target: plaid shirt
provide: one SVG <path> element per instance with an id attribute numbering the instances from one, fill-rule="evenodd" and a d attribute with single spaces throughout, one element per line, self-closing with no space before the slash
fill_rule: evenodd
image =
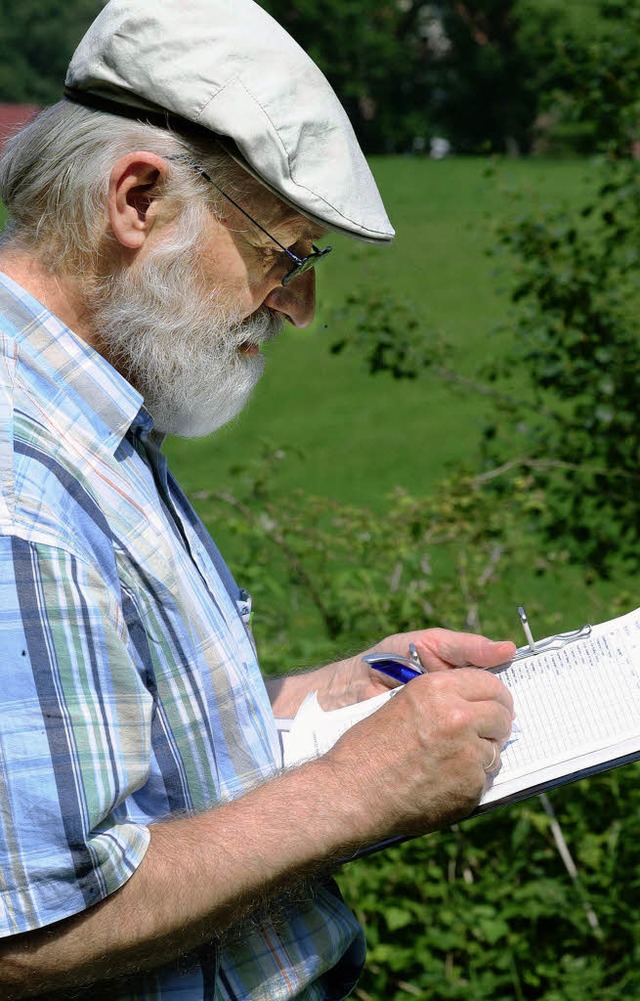
<path id="1" fill-rule="evenodd" d="M 106 361 L 15 283 L 0 275 L 0 659 L 0 936 L 20 933 L 61 920 L 97 903 L 128 880 L 143 858 L 149 839 L 148 824 L 175 814 L 199 812 L 238 796 L 277 769 L 279 750 L 273 717 L 247 628 L 248 596 L 238 589 L 208 535 L 169 472 L 140 396 Z M 111 1001 L 307 999 L 343 998 L 353 986 L 363 962 L 362 932 L 332 885 L 319 885 L 311 900 L 282 904 L 280 917 L 256 919 L 226 945 L 210 948 L 106 991 Z"/>

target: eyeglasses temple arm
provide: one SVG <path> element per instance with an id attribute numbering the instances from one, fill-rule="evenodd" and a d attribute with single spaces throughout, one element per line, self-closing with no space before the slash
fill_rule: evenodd
<path id="1" fill-rule="evenodd" d="M 291 251 L 283 245 L 256 220 L 211 178 L 206 171 L 194 162 L 189 161 L 198 172 L 203 177 L 226 199 L 261 231 L 287 254 L 298 265 L 302 263 L 301 259 Z"/>

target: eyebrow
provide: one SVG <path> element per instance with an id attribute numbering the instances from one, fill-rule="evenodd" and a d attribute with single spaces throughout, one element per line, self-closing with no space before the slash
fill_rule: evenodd
<path id="1" fill-rule="evenodd" d="M 328 229 L 319 227 L 319 226 L 313 224 L 309 230 L 305 231 L 304 236 L 310 239 L 314 240 L 321 239 L 327 236 L 330 232 Z"/>
<path id="2" fill-rule="evenodd" d="M 275 228 L 291 225 L 295 232 L 296 225 L 299 221 L 302 227 L 298 231 L 298 239 L 318 240 L 324 238 L 329 234 L 330 230 L 315 223 L 305 217 L 294 209 L 283 219 L 273 223 Z"/>

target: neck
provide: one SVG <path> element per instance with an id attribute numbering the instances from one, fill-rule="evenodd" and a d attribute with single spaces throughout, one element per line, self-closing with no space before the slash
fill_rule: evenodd
<path id="1" fill-rule="evenodd" d="M 49 269 L 39 260 L 27 251 L 14 249 L 10 245 L 0 249 L 0 270 L 40 301 L 47 309 L 55 315 L 78 336 L 96 348 L 95 339 L 80 290 L 80 283 L 67 276 L 59 276 Z"/>

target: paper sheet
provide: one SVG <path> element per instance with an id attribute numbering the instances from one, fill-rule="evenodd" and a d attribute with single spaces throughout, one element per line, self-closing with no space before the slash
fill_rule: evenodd
<path id="1" fill-rule="evenodd" d="M 516 713 L 516 726 L 513 738 L 502 751 L 502 766 L 481 803 L 488 803 L 536 784 L 584 771 L 637 750 L 640 745 L 640 609 L 593 628 L 590 636 L 560 649 L 515 662 L 497 673 L 513 694 Z"/>
<path id="2" fill-rule="evenodd" d="M 380 695 L 353 705 L 330 711 L 324 711 L 319 704 L 316 692 L 310 693 L 302 703 L 294 719 L 290 721 L 277 720 L 281 743 L 284 767 L 290 767 L 316 757 L 328 751 L 344 732 L 360 720 L 370 715 L 386 702 L 399 689 L 393 689 Z"/>
<path id="3" fill-rule="evenodd" d="M 596 770 L 617 759 L 630 755 L 640 755 L 640 614 L 639 610 L 594 627 L 589 636 L 561 648 L 516 661 L 495 672 L 513 693 L 516 715 L 513 735 L 501 755 L 501 768 L 481 799 L 480 808 L 526 795 L 526 790 L 558 784 L 574 775 Z M 322 711 L 315 691 L 307 696 L 293 720 L 277 721 L 283 753 L 283 763 L 286 768 L 325 753 L 352 725 L 374 712 L 400 689 L 395 689 L 359 704 L 328 712 Z"/>

